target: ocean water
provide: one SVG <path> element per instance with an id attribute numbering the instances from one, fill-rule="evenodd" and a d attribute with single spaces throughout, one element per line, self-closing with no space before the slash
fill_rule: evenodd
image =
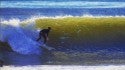
<path id="1" fill-rule="evenodd" d="M 30 18 L 36 16 L 44 16 L 48 17 L 61 16 L 68 16 L 66 15 L 75 16 L 86 16 L 84 15 L 93 16 L 123 16 L 125 15 L 124 10 L 125 12 L 125 2 L 121 0 L 117 1 L 118 0 L 114 1 L 115 0 L 111 1 L 106 1 L 108 0 L 103 1 L 97 0 L 93 1 L 79 0 L 78 1 L 74 0 L 67 0 L 69 1 L 65 0 L 66 1 L 58 0 L 41 0 L 43 1 L 39 0 L 35 1 L 34 0 L 30 0 L 30 2 L 28 1 L 15 0 L 9 1 L 5 0 L 7 1 L 1 1 L 1 4 L 0 9 L 1 9 L 0 13 L 0 17 L 7 19 L 14 18 L 25 19 Z"/>
<path id="2" fill-rule="evenodd" d="M 77 17 L 72 16 L 68 17 L 41 17 L 37 17 L 23 21 L 19 20 L 20 19 L 5 20 L 1 22 L 1 32 L 0 41 L 5 42 L 7 42 L 14 51 L 15 52 L 0 52 L 5 56 L 1 57 L 4 58 L 5 64 L 6 65 L 13 65 L 20 66 L 31 65 L 54 64 L 61 65 L 59 64 L 70 65 L 104 65 L 117 64 L 115 65 L 123 64 L 125 63 L 125 59 L 124 61 L 125 55 L 124 56 L 125 50 L 124 51 L 125 45 L 125 43 L 124 45 L 125 39 L 125 35 L 124 30 L 125 32 L 125 26 L 124 22 L 125 22 L 124 17 Z M 40 42 L 36 42 L 38 35 L 40 29 L 47 28 L 48 26 L 52 26 L 52 31 L 51 31 L 49 36 L 50 40 L 48 41 L 47 45 L 55 48 L 57 50 L 52 51 L 48 51 L 43 48 L 39 48 L 42 44 L 42 39 Z M 69 27 L 73 27 L 71 28 L 69 30 Z"/>
<path id="3" fill-rule="evenodd" d="M 1 8 L 0 15 L 1 18 L 6 20 L 9 19 L 17 18 L 18 19 L 23 20 L 37 16 L 36 17 L 44 16 L 42 17 L 49 17 L 64 16 L 123 16 L 125 15 L 124 10 L 125 12 L 125 8 Z"/>
<path id="4" fill-rule="evenodd" d="M 74 1 L 68 0 L 70 1 L 50 1 L 52 0 L 46 1 L 36 1 L 1 1 L 0 12 L 0 42 L 4 42 L 8 43 L 11 48 L 12 48 L 14 52 L 0 51 L 0 55 L 3 61 L 5 62 L 4 65 L 10 65 L 8 66 L 4 66 L 3 69 L 10 69 L 17 68 L 21 70 L 23 69 L 16 67 L 13 66 L 19 66 L 23 67 L 26 69 L 32 68 L 30 66 L 28 67 L 27 65 L 36 65 L 35 67 L 39 69 L 46 69 L 39 65 L 86 65 L 88 66 L 78 66 L 80 70 L 84 69 L 93 70 L 107 70 L 105 66 L 105 65 L 109 65 L 107 69 L 111 70 L 115 68 L 118 70 L 124 70 L 124 66 L 125 62 L 125 32 L 124 34 L 125 28 L 125 2 L 121 0 L 121 1 L 118 2 L 117 0 L 108 2 L 98 0 L 98 1 L 91 2 L 79 0 L 79 1 L 74 0 Z M 39 47 L 43 45 L 43 41 L 37 42 L 36 39 L 38 38 L 39 32 L 40 30 L 49 27 L 47 26 L 52 26 L 52 31 L 51 31 L 49 36 L 50 40 L 48 41 L 47 45 L 51 47 L 53 47 L 57 50 L 52 51 L 44 50 L 46 49 Z M 70 66 L 69 67 L 61 66 L 62 67 L 57 67 L 57 69 L 72 69 Z M 48 68 L 50 66 L 43 66 Z M 94 65 L 96 67 L 94 67 L 90 65 Z M 74 70 L 75 69 L 77 68 L 74 66 Z M 114 65 L 115 66 L 110 66 L 110 65 Z M 0 45 L 2 48 L 3 46 Z M 98 66 L 101 65 L 103 66 Z"/>

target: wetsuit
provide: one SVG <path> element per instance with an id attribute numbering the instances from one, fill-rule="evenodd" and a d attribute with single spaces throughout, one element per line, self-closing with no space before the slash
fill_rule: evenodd
<path id="1" fill-rule="evenodd" d="M 44 29 L 42 30 L 41 30 L 39 34 L 39 38 L 37 40 L 38 42 L 41 38 L 42 36 L 44 39 L 44 45 L 46 43 L 48 35 L 50 31 L 50 29 Z"/>

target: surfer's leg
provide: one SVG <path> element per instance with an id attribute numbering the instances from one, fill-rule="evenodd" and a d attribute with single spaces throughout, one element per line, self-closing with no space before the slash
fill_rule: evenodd
<path id="1" fill-rule="evenodd" d="M 41 39 L 41 35 L 38 36 L 40 37 L 36 40 L 39 41 Z"/>
<path id="2" fill-rule="evenodd" d="M 44 44 L 46 44 L 47 39 L 46 38 L 43 34 Z"/>
<path id="3" fill-rule="evenodd" d="M 46 38 L 44 36 L 44 44 L 46 44 Z"/>

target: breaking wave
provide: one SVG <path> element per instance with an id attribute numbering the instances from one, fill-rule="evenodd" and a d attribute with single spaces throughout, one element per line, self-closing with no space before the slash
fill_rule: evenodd
<path id="1" fill-rule="evenodd" d="M 103 48 L 114 47 L 119 48 L 122 50 L 120 47 L 123 47 L 124 46 L 123 41 L 124 43 L 124 33 L 121 31 L 124 31 L 124 27 L 122 30 L 122 28 L 120 29 L 119 27 L 123 27 L 125 26 L 121 24 L 125 22 L 123 20 L 125 16 L 98 16 L 84 15 L 81 17 L 77 16 L 76 15 L 74 19 L 74 16 L 66 15 L 68 16 L 57 16 L 53 17 L 39 16 L 35 16 L 25 20 L 13 19 L 5 20 L 1 19 L 0 26 L 0 41 L 5 42 L 6 42 L 10 45 L 13 50 L 19 53 L 24 54 L 38 54 L 42 53 L 42 49 L 39 47 L 43 44 L 42 40 L 41 42 L 36 42 L 36 40 L 38 36 L 39 30 L 38 28 L 42 29 L 43 28 L 50 26 L 54 29 L 53 30 L 50 37 L 51 38 L 51 42 L 49 43 L 52 47 L 56 47 L 56 49 L 64 48 L 69 49 L 75 49 L 83 51 L 88 50 L 87 48 L 91 49 L 91 48 L 100 47 L 102 46 Z M 107 27 L 107 25 L 102 25 L 107 23 L 106 22 L 106 21 L 112 24 L 112 26 Z M 116 23 L 120 23 L 119 26 L 115 27 Z M 101 22 L 100 29 L 98 29 L 98 24 L 100 24 Z M 90 24 L 90 22 L 93 26 L 89 26 L 87 25 Z M 74 28 L 69 29 L 68 30 L 69 26 Z M 108 29 L 109 32 L 108 33 L 106 29 Z M 58 18 L 62 18 L 62 20 L 61 20 Z M 118 20 L 114 20 L 114 18 L 116 19 Z M 92 35 L 95 34 L 96 36 Z M 93 25 L 94 26 L 96 27 L 94 28 Z M 57 28 L 61 27 L 60 28 L 60 29 Z M 98 19 L 95 18 L 100 18 Z M 37 25 L 40 24 L 39 26 Z M 76 27 L 73 26 L 78 26 Z M 87 22 L 88 24 L 86 24 Z M 96 22 L 96 26 L 95 25 Z M 105 34 L 106 32 L 106 36 Z M 67 19 L 64 19 L 65 18 Z M 68 19 L 69 18 L 71 19 Z M 109 18 L 111 19 L 108 19 Z M 42 19 L 44 20 L 41 20 Z M 72 23 L 73 22 L 75 23 Z M 79 22 L 81 23 L 78 23 Z M 98 31 L 99 30 L 101 31 Z M 122 32 L 119 32 L 120 31 Z M 117 39 L 118 38 L 120 39 Z"/>
<path id="2" fill-rule="evenodd" d="M 24 54 L 40 54 L 41 52 L 40 46 L 42 45 L 42 41 L 41 43 L 36 42 L 37 37 L 36 39 L 37 36 L 38 38 L 37 34 L 38 36 L 38 31 L 34 28 L 35 26 L 33 22 L 31 24 L 24 26 L 26 27 L 21 26 L 21 21 L 17 19 L 12 19 L 8 21 L 3 21 L 3 19 L 0 23 L 0 29 L 1 27 L 0 32 L 0 41 L 5 42 L 6 42 L 10 45 L 13 50 L 19 53 Z"/>

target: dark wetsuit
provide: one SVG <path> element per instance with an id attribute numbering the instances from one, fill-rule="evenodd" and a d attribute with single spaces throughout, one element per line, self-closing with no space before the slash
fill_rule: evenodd
<path id="1" fill-rule="evenodd" d="M 41 38 L 42 36 L 44 39 L 44 45 L 46 43 L 48 35 L 50 31 L 50 29 L 44 29 L 42 30 L 41 30 L 39 34 L 39 38 L 37 40 L 38 42 Z"/>

